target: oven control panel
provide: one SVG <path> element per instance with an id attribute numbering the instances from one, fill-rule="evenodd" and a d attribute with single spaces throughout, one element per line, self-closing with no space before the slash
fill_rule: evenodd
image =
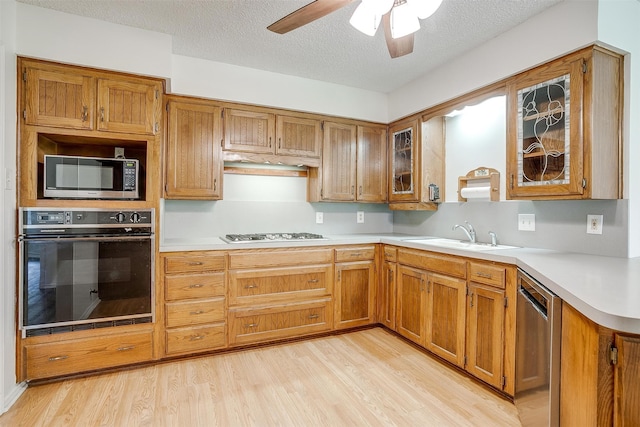
<path id="1" fill-rule="evenodd" d="M 117 225 L 128 225 L 135 224 L 138 226 L 153 225 L 154 209 L 132 210 L 117 210 L 119 211 L 96 209 L 53 209 L 31 208 L 23 208 L 21 214 L 22 228 L 29 228 L 32 226 L 40 227 L 55 226 L 81 226 L 85 227 Z"/>

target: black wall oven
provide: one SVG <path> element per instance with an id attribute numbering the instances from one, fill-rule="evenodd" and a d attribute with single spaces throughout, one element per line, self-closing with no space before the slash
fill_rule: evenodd
<path id="1" fill-rule="evenodd" d="M 20 326 L 24 336 L 30 336 L 139 323 L 153 322 L 154 312 L 154 210 L 129 210 L 30 208 L 22 208 L 20 212 Z"/>

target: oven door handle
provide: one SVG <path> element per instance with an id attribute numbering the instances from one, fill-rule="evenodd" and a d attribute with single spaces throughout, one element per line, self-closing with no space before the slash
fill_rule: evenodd
<path id="1" fill-rule="evenodd" d="M 18 240 L 21 242 L 60 242 L 83 241 L 126 241 L 149 240 L 154 236 L 152 235 L 143 235 L 129 236 L 125 235 L 121 236 L 116 236 L 113 235 L 109 236 L 94 236 L 72 237 L 56 237 L 52 236 L 38 237 L 19 236 Z"/>
<path id="2" fill-rule="evenodd" d="M 526 301 L 530 303 L 537 312 L 546 320 L 548 320 L 548 316 L 546 310 L 541 305 L 531 294 L 528 290 L 521 286 L 519 288 L 519 293 L 523 296 Z"/>

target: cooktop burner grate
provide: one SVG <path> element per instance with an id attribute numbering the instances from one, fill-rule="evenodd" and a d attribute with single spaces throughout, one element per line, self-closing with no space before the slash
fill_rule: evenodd
<path id="1" fill-rule="evenodd" d="M 302 232 L 304 233 L 265 233 L 243 234 L 228 234 L 222 238 L 225 241 L 231 243 L 246 243 L 264 241 L 264 242 L 273 241 L 289 241 L 312 240 L 321 240 L 326 238 L 320 234 L 308 233 Z"/>

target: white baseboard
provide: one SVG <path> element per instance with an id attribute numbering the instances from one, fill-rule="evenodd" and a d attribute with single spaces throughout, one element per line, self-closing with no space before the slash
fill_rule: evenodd
<path id="1" fill-rule="evenodd" d="M 4 396 L 2 403 L 2 413 L 7 412 L 11 407 L 23 393 L 27 389 L 27 385 L 26 381 L 21 383 L 17 384 Z"/>

